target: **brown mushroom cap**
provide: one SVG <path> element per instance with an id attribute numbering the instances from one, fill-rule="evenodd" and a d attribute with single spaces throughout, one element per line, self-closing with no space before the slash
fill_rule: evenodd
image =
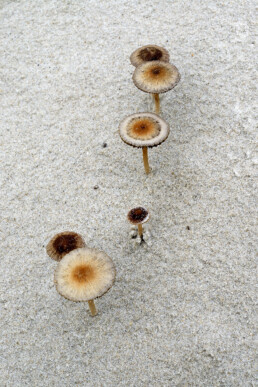
<path id="1" fill-rule="evenodd" d="M 151 61 L 155 61 L 159 60 L 160 61 L 169 62 L 169 55 L 168 51 L 164 48 L 156 45 L 146 45 L 141 47 L 136 50 L 131 54 L 130 59 L 131 63 L 136 67 L 143 63 Z"/>
<path id="2" fill-rule="evenodd" d="M 180 79 L 180 75 L 178 69 L 172 64 L 160 61 L 153 61 L 151 62 L 146 62 L 137 67 L 134 72 L 133 77 L 133 81 L 136 86 L 137 87 L 144 92 L 156 94 L 167 92 L 168 90 L 172 89 L 176 86 Z"/>
<path id="3" fill-rule="evenodd" d="M 67 254 L 71 251 L 75 249 L 85 247 L 86 245 L 82 237 L 78 234 L 74 232 L 69 231 L 65 231 L 57 234 L 50 240 L 46 247 L 47 254 L 54 260 L 59 261 Z"/>
<path id="4" fill-rule="evenodd" d="M 112 286 L 114 282 L 116 273 L 114 264 L 110 257 L 103 252 L 96 249 L 86 248 L 81 248 L 72 251 L 63 258 L 59 263 L 56 269 L 55 276 L 55 282 L 57 291 L 64 297 L 73 301 L 88 301 L 100 297 L 108 291 Z"/>
<path id="5" fill-rule="evenodd" d="M 152 147 L 157 146 L 167 139 L 169 132 L 169 127 L 167 123 L 157 115 L 153 113 L 145 112 L 143 113 L 136 113 L 126 117 L 120 124 L 119 129 L 120 136 L 123 141 L 128 144 L 135 147 Z"/>
<path id="6" fill-rule="evenodd" d="M 128 212 L 127 219 L 128 217 L 129 222 L 135 225 L 146 223 L 149 219 L 149 214 L 147 210 L 145 208 L 141 207 L 137 207 L 132 209 Z"/>

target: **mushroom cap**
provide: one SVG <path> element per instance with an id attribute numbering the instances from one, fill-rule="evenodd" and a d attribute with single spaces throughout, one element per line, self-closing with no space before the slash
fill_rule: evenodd
<path id="1" fill-rule="evenodd" d="M 128 217 L 129 222 L 135 225 L 146 223 L 149 219 L 149 215 L 148 210 L 142 207 L 137 207 L 132 209 L 128 212 L 127 219 Z"/>
<path id="2" fill-rule="evenodd" d="M 138 66 L 135 70 L 133 76 L 133 81 L 137 88 L 145 92 L 150 93 L 157 94 L 166 92 L 176 86 L 180 79 L 180 75 L 178 69 L 172 64 L 160 61 L 152 61 L 150 62 L 146 62 Z"/>
<path id="3" fill-rule="evenodd" d="M 110 257 L 103 252 L 96 249 L 86 247 L 74 250 L 65 256 L 59 263 L 56 269 L 55 276 L 55 282 L 57 291 L 64 297 L 73 301 L 88 301 L 100 297 L 108 291 L 112 286 L 114 282 L 116 273 L 114 264 Z"/>
<path id="4" fill-rule="evenodd" d="M 122 140 L 129 145 L 136 147 L 152 147 L 157 146 L 166 140 L 169 134 L 169 127 L 167 123 L 161 118 L 157 114 L 146 112 L 141 113 L 136 113 L 126 117 L 120 124 L 119 129 L 119 133 Z"/>
<path id="5" fill-rule="evenodd" d="M 156 45 L 146 45 L 137 49 L 131 54 L 130 59 L 131 63 L 136 67 L 143 63 L 151 61 L 155 61 L 159 60 L 160 61 L 169 62 L 169 55 L 168 51 L 164 48 Z"/>
<path id="6" fill-rule="evenodd" d="M 85 247 L 86 245 L 82 237 L 78 234 L 74 232 L 69 231 L 65 231 L 57 234 L 50 240 L 46 247 L 47 254 L 54 260 L 59 261 L 67 254 L 71 251 L 75 249 Z"/>

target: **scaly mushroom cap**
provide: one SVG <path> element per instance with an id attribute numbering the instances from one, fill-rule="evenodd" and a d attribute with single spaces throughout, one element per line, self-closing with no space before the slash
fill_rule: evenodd
<path id="1" fill-rule="evenodd" d="M 74 232 L 68 231 L 64 231 L 66 232 L 59 233 L 54 236 L 49 242 L 47 245 L 46 250 L 48 255 L 53 259 L 57 261 L 59 261 L 67 254 L 71 251 L 75 249 L 85 247 L 86 245 L 82 237 L 78 234 Z"/>
<path id="2" fill-rule="evenodd" d="M 86 248 L 81 248 L 72 251 L 63 258 L 58 265 L 55 274 L 55 282 L 57 290 L 63 297 L 73 301 L 88 301 L 100 297 L 110 289 L 114 282 L 115 278 L 115 268 L 113 262 L 110 257 L 103 252 L 96 249 Z"/>
<path id="3" fill-rule="evenodd" d="M 144 112 L 146 113 L 136 113 L 126 117 L 120 124 L 119 131 L 121 139 L 126 143 L 132 146 L 137 147 L 152 147 L 157 146 L 167 139 L 169 132 L 169 127 L 167 123 L 157 115 L 153 113 Z"/>
<path id="4" fill-rule="evenodd" d="M 141 207 L 137 207 L 130 210 L 127 216 L 130 223 L 135 224 L 133 225 L 146 223 L 149 219 L 149 214 L 147 210 L 145 208 Z"/>
<path id="5" fill-rule="evenodd" d="M 169 62 L 169 55 L 168 51 L 164 48 L 156 45 L 148 45 L 140 47 L 131 54 L 130 59 L 131 63 L 136 67 L 143 63 L 151 61 L 155 61 L 159 60 L 160 61 Z"/>
<path id="6" fill-rule="evenodd" d="M 151 62 L 146 62 L 137 67 L 134 72 L 133 77 L 134 84 L 141 90 L 145 92 L 150 93 L 157 94 L 166 92 L 176 86 L 180 79 L 180 75 L 178 69 L 172 64 L 160 61 L 153 61 Z"/>

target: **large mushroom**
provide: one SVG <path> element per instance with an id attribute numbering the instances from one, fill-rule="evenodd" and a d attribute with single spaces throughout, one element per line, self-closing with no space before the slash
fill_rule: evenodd
<path id="1" fill-rule="evenodd" d="M 59 261 L 67 254 L 71 251 L 75 249 L 85 247 L 86 245 L 81 235 L 71 231 L 66 231 L 57 234 L 50 240 L 46 247 L 47 254 L 54 260 Z"/>
<path id="2" fill-rule="evenodd" d="M 172 89 L 176 86 L 180 79 L 180 75 L 178 69 L 172 64 L 161 61 L 152 61 L 148 62 L 144 62 L 135 69 L 133 76 L 133 80 L 136 87 L 145 92 L 150 93 L 153 95 L 155 102 L 155 113 L 158 114 L 160 113 L 160 103 L 159 94 L 164 93 Z"/>
<path id="3" fill-rule="evenodd" d="M 136 113 L 126 117 L 120 124 L 119 131 L 121 139 L 127 144 L 136 147 L 142 148 L 143 154 L 143 158 L 144 166 L 146 174 L 149 174 L 150 171 L 148 159 L 148 148 L 154 147 L 159 145 L 166 140 L 169 134 L 169 127 L 167 123 L 157 115 L 153 113 L 145 112 L 143 113 Z"/>
<path id="4" fill-rule="evenodd" d="M 137 49 L 131 54 L 130 59 L 132 65 L 136 67 L 143 63 L 151 61 L 155 61 L 159 60 L 160 61 L 169 62 L 169 55 L 168 51 L 164 48 L 156 45 L 146 45 Z"/>
<path id="5" fill-rule="evenodd" d="M 96 249 L 86 247 L 74 250 L 65 256 L 59 263 L 56 269 L 55 276 L 55 282 L 57 291 L 64 297 L 70 300 L 78 302 L 87 300 L 92 316 L 97 314 L 96 308 L 94 303 L 94 299 L 98 298 L 105 294 L 112 286 L 115 280 L 115 275 L 116 273 L 114 264 L 110 257 L 103 252 Z"/>

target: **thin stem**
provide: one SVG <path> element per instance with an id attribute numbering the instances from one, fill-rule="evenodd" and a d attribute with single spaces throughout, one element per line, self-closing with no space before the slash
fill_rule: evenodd
<path id="1" fill-rule="evenodd" d="M 95 305 L 94 300 L 89 300 L 88 303 L 90 310 L 92 316 L 94 316 L 98 313 L 97 312 Z"/>
<path id="2" fill-rule="evenodd" d="M 144 166 L 146 174 L 149 174 L 150 172 L 150 170 L 148 160 L 148 149 L 147 147 L 143 147 L 142 150 L 143 154 L 143 158 Z"/>
<path id="3" fill-rule="evenodd" d="M 160 113 L 160 99 L 159 94 L 153 94 L 154 99 L 155 103 L 155 113 L 158 114 Z"/>
<path id="4" fill-rule="evenodd" d="M 142 224 L 138 224 L 138 232 L 141 239 L 142 239 L 143 233 L 143 229 Z"/>

